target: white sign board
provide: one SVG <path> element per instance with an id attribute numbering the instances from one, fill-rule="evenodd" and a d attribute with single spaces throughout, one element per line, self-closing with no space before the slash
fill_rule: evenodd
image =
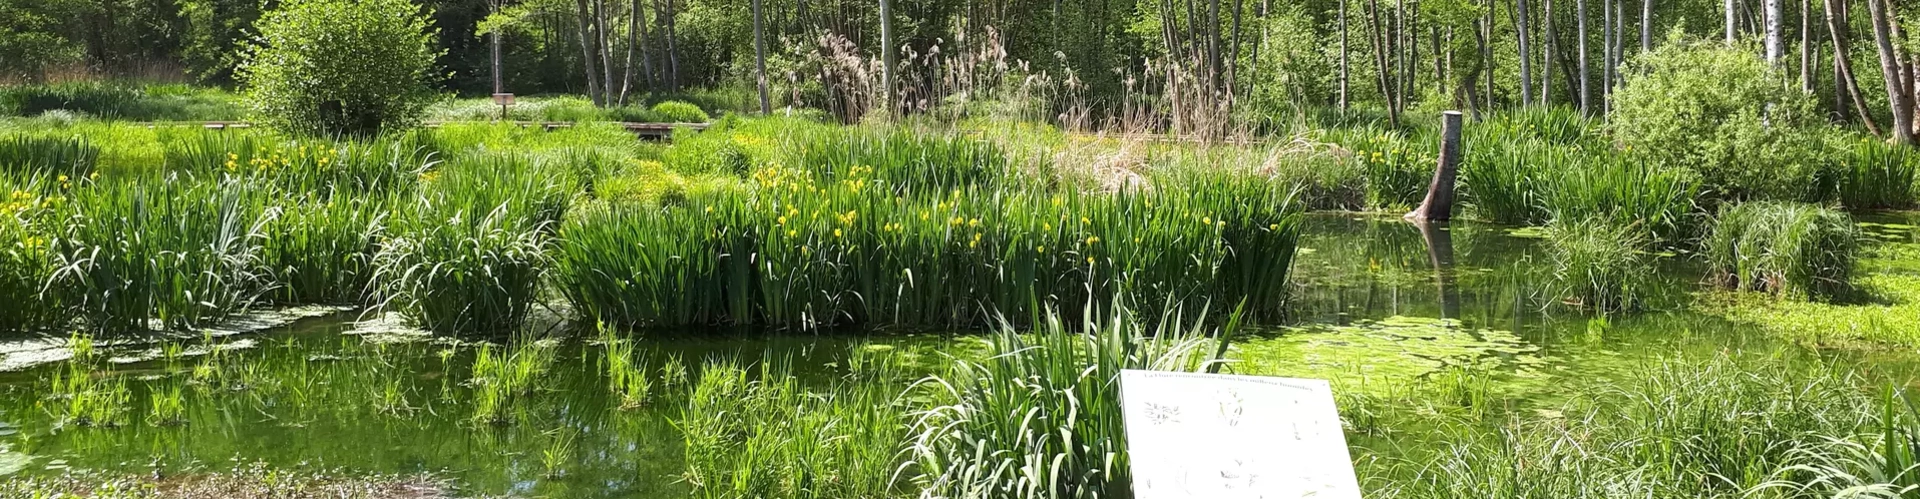
<path id="1" fill-rule="evenodd" d="M 1136 499 L 1285 499 L 1302 498 L 1357 499 L 1361 497 L 1330 386 L 1325 380 L 1127 370 L 1121 373 L 1121 397 Z"/>

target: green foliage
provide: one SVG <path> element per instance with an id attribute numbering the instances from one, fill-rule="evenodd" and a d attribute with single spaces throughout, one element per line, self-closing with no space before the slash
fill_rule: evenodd
<path id="1" fill-rule="evenodd" d="M 1722 209 L 1705 244 L 1705 250 L 1712 272 L 1723 285 L 1736 289 L 1762 291 L 1814 299 L 1833 298 L 1851 289 L 1854 258 L 1860 235 L 1850 216 L 1834 210 L 1799 203 L 1749 202 Z"/>
<path id="2" fill-rule="evenodd" d="M 69 43 L 58 31 L 64 20 L 50 2 L 27 0 L 0 0 L 0 79 L 39 80 L 48 67 L 79 59 L 80 49 Z M 5 103 L 0 101 L 0 114 L 8 114 Z"/>
<path id="3" fill-rule="evenodd" d="M 1122 369 L 1199 371 L 1215 343 L 1206 340 L 1208 331 L 1197 325 L 1186 329 L 1177 316 L 1161 316 L 1155 325 L 1147 325 L 1117 306 L 1108 316 L 1089 312 L 1082 323 L 1069 328 L 1056 313 L 1047 313 L 1030 337 L 1004 326 L 994 335 L 984 361 L 958 360 L 950 373 L 919 384 L 934 400 L 932 408 L 920 413 L 912 426 L 910 458 L 919 473 L 913 481 L 929 495 L 947 497 L 1070 498 L 1130 497 L 1132 491 L 1119 396 L 1118 378 Z"/>
<path id="4" fill-rule="evenodd" d="M 803 498 L 889 497 L 900 450 L 905 444 L 905 410 L 885 385 L 848 379 L 826 390 L 808 390 L 792 373 L 788 362 L 767 360 L 754 369 L 743 368 L 736 361 L 710 360 L 702 368 L 676 423 L 683 431 L 683 452 L 687 469 L 685 477 L 697 497 L 739 499 L 774 497 Z M 891 369 L 882 359 L 877 366 L 863 367 L 849 376 L 885 379 Z M 875 364 L 855 358 L 858 364 Z"/>
<path id="5" fill-rule="evenodd" d="M 373 271 L 371 267 L 377 238 L 387 206 L 376 199 L 341 197 L 330 199 L 307 199 L 287 206 L 265 227 L 260 261 L 268 277 L 276 286 L 269 297 L 276 302 L 286 304 L 361 304 L 368 295 Z"/>
<path id="6" fill-rule="evenodd" d="M 0 116 L 48 116 L 67 114 L 115 119 L 150 121 L 235 121 L 241 119 L 245 112 L 235 96 L 221 89 L 188 87 L 183 85 L 140 85 L 122 82 L 78 82 L 46 85 L 28 85 L 0 88 Z"/>
<path id="7" fill-rule="evenodd" d="M 706 123 L 712 120 L 710 116 L 697 105 L 679 101 L 665 101 L 655 105 L 650 109 L 654 116 L 663 121 L 681 123 Z"/>
<path id="8" fill-rule="evenodd" d="M 58 324 L 62 311 L 52 293 L 42 293 L 56 266 L 49 227 L 56 219 L 56 208 L 63 198 L 57 192 L 49 193 L 43 179 L 0 173 L 0 228 L 0 302 L 9 304 L 0 308 L 0 331 L 28 331 Z"/>
<path id="9" fill-rule="evenodd" d="M 56 245 L 58 268 L 48 286 L 70 310 L 93 327 L 109 331 L 144 331 L 151 326 L 178 330 L 200 326 L 249 306 L 268 289 L 269 281 L 260 271 L 260 238 L 271 217 L 267 190 L 248 181 L 199 182 L 169 177 L 161 181 L 97 185 L 75 191 Z"/>
<path id="10" fill-rule="evenodd" d="M 33 175 L 60 176 L 71 178 L 85 178 L 92 173 L 99 159 L 100 149 L 92 145 L 83 137 L 58 138 L 17 135 L 0 137 L 0 170 Z"/>
<path id="11" fill-rule="evenodd" d="M 492 157 L 452 162 L 437 173 L 439 177 L 424 185 L 418 201 L 402 207 L 373 262 L 381 307 L 399 312 L 418 327 L 438 333 L 499 333 L 517 330 L 534 304 L 547 263 L 548 234 L 567 209 L 570 197 L 561 175 L 517 157 Z"/>
<path id="12" fill-rule="evenodd" d="M 1624 80 L 1614 92 L 1609 125 L 1615 138 L 1630 151 L 1665 167 L 1693 169 L 1701 177 L 1705 195 L 1714 200 L 1768 199 L 1798 200 L 1804 197 L 1808 182 L 1820 165 L 1807 146 L 1811 132 L 1807 128 L 1815 117 L 1812 96 L 1782 83 L 1787 76 L 1765 63 L 1752 46 L 1728 47 L 1719 42 L 1676 36 L 1627 64 Z"/>
<path id="13" fill-rule="evenodd" d="M 1861 137 L 1856 141 L 1837 138 L 1838 145 L 1833 145 L 1826 169 L 1815 179 L 1816 189 L 1832 191 L 1812 193 L 1814 199 L 1834 199 L 1849 210 L 1903 209 L 1915 207 L 1916 189 L 1920 184 L 1920 153 L 1916 153 L 1912 147 L 1890 144 L 1872 137 Z"/>
<path id="14" fill-rule="evenodd" d="M 1649 256 L 1644 251 L 1650 242 L 1646 229 L 1636 224 L 1602 218 L 1580 219 L 1555 218 L 1546 228 L 1549 253 L 1554 264 L 1555 296 L 1576 307 L 1604 311 L 1619 310 L 1635 306 L 1653 270 Z"/>
<path id="15" fill-rule="evenodd" d="M 438 77 L 432 70 L 437 56 L 437 32 L 429 27 L 428 16 L 408 0 L 295 0 L 263 15 L 258 26 L 260 45 L 251 48 L 239 77 L 248 86 L 247 99 L 259 121 L 279 129 L 305 134 L 372 136 L 383 130 L 399 130 L 414 124 L 433 97 L 427 84 Z"/>

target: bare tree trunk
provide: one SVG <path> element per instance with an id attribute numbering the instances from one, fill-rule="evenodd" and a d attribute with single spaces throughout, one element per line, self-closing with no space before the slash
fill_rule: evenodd
<path id="1" fill-rule="evenodd" d="M 1800 64 L 1800 79 L 1802 91 L 1811 95 L 1814 91 L 1814 72 L 1812 68 L 1815 62 L 1814 48 L 1811 44 L 1811 37 L 1810 33 L 1812 12 L 1810 8 L 1810 0 L 1801 0 L 1800 24 L 1799 33 L 1800 37 L 1799 48 L 1801 57 Z"/>
<path id="2" fill-rule="evenodd" d="M 1598 112 L 1602 115 L 1606 114 L 1608 107 L 1608 99 L 1613 80 L 1615 33 L 1615 25 L 1618 20 L 1614 15 L 1614 7 L 1618 0 L 1602 0 L 1602 54 L 1601 67 L 1602 79 L 1598 94 Z"/>
<path id="3" fill-rule="evenodd" d="M 1625 28 L 1626 18 L 1624 9 L 1626 0 L 1613 0 L 1613 13 L 1612 17 L 1614 21 L 1611 51 L 1611 56 L 1608 62 L 1608 80 L 1603 91 L 1603 112 L 1609 112 L 1611 108 L 1611 93 L 1614 87 L 1624 77 L 1620 74 L 1619 67 L 1624 58 L 1625 40 L 1626 33 Z"/>
<path id="4" fill-rule="evenodd" d="M 678 91 L 680 82 L 677 49 L 677 16 L 675 0 L 665 0 L 665 8 L 660 17 L 666 43 L 666 58 L 667 66 L 664 77 L 667 89 L 671 91 Z"/>
<path id="5" fill-rule="evenodd" d="M 1517 45 L 1519 62 L 1521 101 L 1522 106 L 1532 103 L 1532 79 L 1528 22 L 1529 12 L 1526 0 L 1517 0 L 1517 12 L 1515 18 L 1517 33 Z"/>
<path id="6" fill-rule="evenodd" d="M 578 26 L 580 46 L 583 53 L 583 64 L 585 68 L 588 97 L 597 105 L 605 105 L 604 97 L 599 86 L 600 76 L 598 72 L 598 65 L 595 59 L 596 52 L 593 47 L 595 36 L 592 31 L 592 23 L 590 19 L 592 12 L 586 0 L 576 0 Z"/>
<path id="7" fill-rule="evenodd" d="M 1589 61 L 1587 45 L 1588 37 L 1586 0 L 1576 0 L 1576 26 L 1578 66 L 1579 81 L 1578 86 L 1580 111 L 1584 115 L 1592 115 L 1589 84 L 1590 80 Z"/>
<path id="8" fill-rule="evenodd" d="M 1866 9 L 1874 19 L 1874 44 L 1880 53 L 1880 73 L 1887 84 L 1887 100 L 1893 109 L 1893 144 L 1912 144 L 1914 137 L 1912 110 L 1912 93 L 1908 88 L 1913 80 L 1903 76 L 1905 64 L 1893 43 L 1893 23 L 1882 0 L 1866 0 Z"/>
<path id="9" fill-rule="evenodd" d="M 638 33 L 642 11 L 635 0 L 629 12 L 628 21 L 628 34 L 621 81 L 621 85 L 617 100 L 617 106 L 625 106 L 632 86 L 635 53 L 637 49 Z"/>
<path id="10" fill-rule="evenodd" d="M 1338 104 L 1341 111 L 1349 108 L 1349 59 L 1347 5 L 1350 0 L 1337 0 L 1339 4 L 1338 11 L 1339 33 L 1339 65 Z"/>
<path id="11" fill-rule="evenodd" d="M 641 74 L 640 78 L 650 90 L 656 87 L 655 72 L 652 62 L 649 47 L 652 43 L 652 39 L 647 31 L 649 22 L 646 17 L 646 10 L 641 8 L 641 0 L 632 0 L 632 6 L 636 20 L 635 27 L 638 38 L 638 50 L 641 63 Z"/>
<path id="12" fill-rule="evenodd" d="M 601 64 L 601 73 L 602 105 L 613 105 L 613 60 L 611 48 L 609 42 L 607 12 L 605 6 L 605 0 L 593 0 L 596 50 Z"/>
<path id="13" fill-rule="evenodd" d="M 761 114 L 766 115 L 771 113 L 771 105 L 769 91 L 769 84 L 766 73 L 766 55 L 764 35 L 764 18 L 762 10 L 762 0 L 752 0 L 752 4 L 756 58 L 756 74 Z"/>
<path id="14" fill-rule="evenodd" d="M 1764 0 L 1765 19 L 1765 58 L 1769 65 L 1779 70 L 1783 53 L 1782 33 L 1783 23 L 1781 17 L 1782 11 L 1781 0 Z"/>
<path id="15" fill-rule="evenodd" d="M 1725 35 L 1725 42 L 1728 46 L 1732 46 L 1736 41 L 1737 36 L 1736 15 L 1736 0 L 1724 0 L 1724 9 L 1725 25 L 1724 29 Z"/>
<path id="16" fill-rule="evenodd" d="M 1553 16 L 1553 0 L 1543 0 L 1544 4 L 1543 18 L 1545 41 L 1544 39 L 1543 68 L 1541 82 L 1541 105 L 1552 105 L 1551 92 L 1551 85 L 1557 34 L 1555 28 L 1555 20 Z"/>
<path id="17" fill-rule="evenodd" d="M 881 29 L 881 45 L 883 65 L 882 78 L 883 96 L 888 116 L 892 116 L 897 108 L 894 81 L 896 60 L 893 42 L 891 0 L 880 0 L 879 12 Z"/>
<path id="18" fill-rule="evenodd" d="M 1492 7 L 1491 0 L 1489 0 L 1489 7 L 1484 17 L 1483 34 L 1479 40 L 1485 75 L 1486 94 L 1485 99 L 1486 112 L 1492 113 L 1495 108 L 1495 89 L 1496 79 L 1494 75 L 1494 61 L 1491 48 L 1491 40 L 1494 35 L 1495 11 Z"/>
<path id="19" fill-rule="evenodd" d="M 1643 53 L 1651 50 L 1652 38 L 1653 0 L 1642 0 L 1641 8 L 1640 31 L 1640 49 Z"/>
<path id="20" fill-rule="evenodd" d="M 1911 144 L 1914 138 L 1913 123 L 1913 99 L 1909 87 L 1913 82 L 1904 76 L 1902 57 L 1894 46 L 1890 15 L 1881 0 L 1867 0 L 1875 37 L 1875 41 L 1892 110 L 1893 122 L 1890 131 L 1892 142 L 1899 144 Z"/>
<path id="21" fill-rule="evenodd" d="M 1837 92 L 1844 92 L 1852 103 L 1854 114 L 1860 117 L 1862 124 L 1873 134 L 1878 136 L 1882 134 L 1859 87 L 1851 62 L 1847 54 L 1851 54 L 1847 35 L 1848 23 L 1846 17 L 1846 4 L 1844 0 L 1824 0 L 1824 6 L 1826 14 L 1825 19 L 1835 55 L 1836 81 Z"/>
<path id="22" fill-rule="evenodd" d="M 1405 13 L 1406 0 L 1395 0 L 1395 8 L 1393 24 L 1393 34 L 1391 46 L 1392 60 L 1394 78 L 1392 87 L 1393 93 L 1392 105 L 1398 109 L 1405 109 L 1405 95 L 1404 90 L 1407 77 L 1405 73 L 1406 64 L 1405 37 L 1406 27 L 1405 22 L 1406 18 Z"/>
<path id="23" fill-rule="evenodd" d="M 1443 113 L 1442 130 L 1442 141 L 1436 170 L 1423 203 L 1413 211 L 1406 214 L 1405 218 L 1416 221 L 1444 222 L 1451 219 L 1456 179 L 1463 152 L 1461 143 L 1462 129 L 1462 114 L 1457 111 L 1447 111 Z"/>
<path id="24" fill-rule="evenodd" d="M 1385 35 L 1382 31 L 1382 26 L 1379 13 L 1378 0 L 1368 0 L 1372 44 L 1375 57 L 1379 88 L 1388 108 L 1390 124 L 1398 128 L 1399 122 L 1398 110 L 1393 101 L 1393 88 L 1390 82 L 1390 73 L 1385 44 Z"/>

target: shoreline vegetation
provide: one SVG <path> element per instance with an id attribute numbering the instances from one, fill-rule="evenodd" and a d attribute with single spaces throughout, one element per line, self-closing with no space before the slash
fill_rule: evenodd
<path id="1" fill-rule="evenodd" d="M 1367 497 L 1869 498 L 1920 497 L 1920 408 L 1908 392 L 1920 368 L 1920 161 L 1913 51 L 1920 43 L 1920 9 L 1893 0 L 1829 0 L 1821 5 L 1596 2 L 1164 1 L 860 1 L 350 0 L 224 1 L 0 0 L 0 340 L 20 340 L 0 388 L 0 496 L 38 499 L 220 497 L 559 497 L 1125 499 L 1134 495 L 1117 382 L 1123 369 L 1328 378 Z M 216 333 L 234 320 L 286 310 L 284 326 Z M 622 122 L 676 124 L 667 140 L 640 140 Z"/>

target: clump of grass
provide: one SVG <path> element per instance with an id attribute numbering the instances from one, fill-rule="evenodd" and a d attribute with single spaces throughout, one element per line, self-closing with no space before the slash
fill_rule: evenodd
<path id="1" fill-rule="evenodd" d="M 636 358 L 631 340 L 615 337 L 611 328 L 603 324 L 599 327 L 605 348 L 604 367 L 607 375 L 609 390 L 618 398 L 620 410 L 629 410 L 638 408 L 646 404 L 654 388 L 650 373 L 650 364 L 643 358 Z"/>
<path id="2" fill-rule="evenodd" d="M 1840 205 L 1850 210 L 1901 209 L 1914 207 L 1916 199 L 1916 186 L 1920 179 L 1920 154 L 1913 153 L 1912 148 L 1864 137 L 1858 142 L 1850 142 L 1839 147 L 1823 175 L 1833 177 L 1817 184 L 1830 184 Z M 1831 199 L 1822 193 L 1815 193 L 1815 199 Z"/>
<path id="3" fill-rule="evenodd" d="M 308 199 L 287 206 L 265 228 L 261 251 L 261 263 L 274 286 L 269 298 L 277 302 L 288 304 L 320 303 L 333 304 L 363 304 L 371 286 L 373 258 L 387 211 L 386 203 L 369 198 L 339 196 L 331 199 Z"/>
<path id="4" fill-rule="evenodd" d="M 681 123 L 705 123 L 712 120 L 708 114 L 698 106 L 687 102 L 670 100 L 657 103 L 650 110 L 653 116 L 663 121 Z"/>
<path id="5" fill-rule="evenodd" d="M 518 157 L 493 157 L 454 162 L 429 184 L 416 203 L 402 208 L 374 261 L 374 279 L 382 308 L 398 311 L 415 325 L 437 333 L 495 333 L 517 330 L 534 304 L 547 263 L 548 233 L 566 211 L 570 199 L 563 176 Z"/>
<path id="6" fill-rule="evenodd" d="M 73 425 L 83 427 L 118 427 L 127 423 L 126 417 L 132 395 L 124 380 L 114 376 L 97 375 L 93 369 L 104 359 L 98 358 L 91 337 L 76 333 L 69 338 L 68 345 L 73 355 L 60 372 L 56 372 L 50 379 L 48 406 L 61 425 Z"/>
<path id="7" fill-rule="evenodd" d="M 60 194 L 47 192 L 40 177 L 19 178 L 9 174 L 0 173 L 0 303 L 9 304 L 0 308 L 0 331 L 25 331 L 53 326 L 61 319 L 61 308 L 53 293 L 45 292 L 48 281 L 56 267 L 53 241 L 49 236 L 57 211 L 64 199 Z"/>
<path id="8" fill-rule="evenodd" d="M 246 181 L 200 182 L 171 177 L 159 181 L 100 185 L 76 191 L 72 199 L 70 215 L 56 247 L 58 267 L 49 285 L 63 305 L 94 327 L 106 330 L 187 329 L 246 308 L 267 290 L 270 282 L 260 271 L 260 240 L 271 217 L 264 190 Z"/>
<path id="9" fill-rule="evenodd" d="M 1693 211 L 1695 197 L 1700 193 L 1700 182 L 1697 176 L 1687 171 L 1654 166 L 1632 158 L 1607 155 L 1570 168 L 1550 177 L 1541 197 L 1547 216 L 1556 220 L 1606 219 L 1635 223 L 1661 241 L 1672 241 L 1689 234 L 1688 214 Z"/>
<path id="10" fill-rule="evenodd" d="M 185 414 L 185 400 L 181 385 L 169 382 L 170 386 L 166 391 L 150 390 L 149 395 L 149 409 L 146 416 L 147 423 L 156 426 L 178 426 L 186 423 Z"/>
<path id="11" fill-rule="evenodd" d="M 64 137 L 47 137 L 23 135 L 12 135 L 0 139 L 0 171 L 51 176 L 60 175 L 76 179 L 90 176 L 94 172 L 101 154 L 101 149 L 92 144 L 84 136 Z"/>
<path id="12" fill-rule="evenodd" d="M 547 371 L 555 360 L 556 352 L 551 342 L 521 335 L 511 342 L 514 346 L 508 352 L 498 352 L 492 344 L 482 344 L 476 352 L 469 381 L 474 391 L 474 413 L 469 419 L 477 424 L 504 425 L 513 422 L 514 402 L 531 394 L 538 389 L 537 379 Z"/>
<path id="13" fill-rule="evenodd" d="M 1459 171 L 1462 197 L 1478 218 L 1495 223 L 1514 225 L 1531 225 L 1548 221 L 1544 188 L 1550 176 L 1568 170 L 1574 162 L 1573 152 L 1565 148 L 1532 141 L 1505 141 L 1486 140 L 1471 142 Z"/>
<path id="14" fill-rule="evenodd" d="M 722 498 L 792 497 L 797 498 L 886 497 L 894 492 L 892 485 L 906 420 L 900 403 L 881 384 L 842 384 L 823 393 L 805 389 L 783 361 L 766 360 L 753 370 L 730 360 L 707 361 L 689 392 L 687 403 L 676 424 L 683 430 L 686 471 L 683 477 L 699 497 Z"/>
<path id="15" fill-rule="evenodd" d="M 1030 337 L 1004 326 L 994 337 L 985 361 L 958 361 L 951 373 L 927 379 L 919 384 L 937 403 L 917 415 L 911 431 L 909 457 L 919 473 L 914 480 L 927 494 L 944 497 L 1096 498 L 1132 496 L 1117 380 L 1121 369 L 1198 370 L 1210 352 L 1205 330 L 1197 324 L 1186 329 L 1175 316 L 1162 316 L 1156 326 L 1144 324 L 1121 307 L 1106 315 L 1086 314 L 1083 324 L 1069 328 L 1057 314 L 1048 314 Z"/>
<path id="16" fill-rule="evenodd" d="M 1418 204 L 1424 196 L 1437 162 L 1437 139 L 1429 140 L 1424 136 L 1409 137 L 1398 132 L 1387 132 L 1366 128 L 1329 131 L 1327 139 L 1350 150 L 1365 173 L 1367 206 L 1372 209 L 1385 210 L 1402 210 Z"/>
<path id="17" fill-rule="evenodd" d="M 1557 218 L 1545 228 L 1549 250 L 1555 269 L 1556 295 L 1574 307 L 1604 311 L 1618 310 L 1635 306 L 1653 268 L 1645 251 L 1651 241 L 1645 230 L 1636 224 L 1603 219 L 1566 220 Z"/>
<path id="18" fill-rule="evenodd" d="M 1775 202 L 1749 202 L 1722 209 L 1705 244 L 1705 250 L 1713 275 L 1724 286 L 1735 289 L 1760 291 L 1812 299 L 1833 298 L 1851 290 L 1852 269 L 1859 236 L 1851 217 L 1841 212 L 1808 204 Z"/>

